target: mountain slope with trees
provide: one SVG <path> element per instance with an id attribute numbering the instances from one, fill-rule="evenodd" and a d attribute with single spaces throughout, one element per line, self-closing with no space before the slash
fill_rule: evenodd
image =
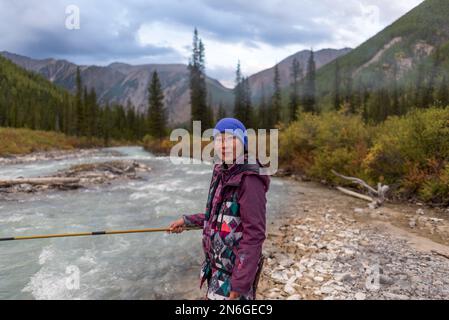
<path id="1" fill-rule="evenodd" d="M 449 1 L 443 0 L 426 0 L 392 24 L 347 54 L 317 70 L 316 77 L 317 94 L 319 110 L 344 109 L 349 112 L 363 114 L 365 120 L 379 122 L 385 120 L 387 116 L 404 114 L 413 107 L 426 108 L 432 105 L 445 105 L 449 104 L 448 95 L 449 63 L 449 25 L 447 21 L 449 14 Z"/>

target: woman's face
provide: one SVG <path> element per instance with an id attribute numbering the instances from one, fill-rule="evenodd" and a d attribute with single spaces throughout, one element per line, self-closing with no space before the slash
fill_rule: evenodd
<path id="1" fill-rule="evenodd" d="M 243 154 L 244 148 L 242 142 L 237 138 L 233 135 L 229 133 L 222 133 L 216 135 L 214 139 L 214 149 L 215 153 L 221 161 L 230 164 L 234 162 L 236 158 Z"/>

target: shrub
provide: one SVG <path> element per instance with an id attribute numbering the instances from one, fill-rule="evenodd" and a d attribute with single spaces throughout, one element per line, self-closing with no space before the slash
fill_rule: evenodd
<path id="1" fill-rule="evenodd" d="M 345 115 L 334 112 L 330 112 L 319 115 L 303 114 L 301 118 L 281 133 L 280 138 L 280 160 L 282 165 L 286 165 L 290 169 L 303 173 L 315 178 L 331 181 L 338 179 L 331 171 L 331 168 L 343 174 L 354 175 L 361 177 L 365 176 L 361 170 L 361 164 L 366 154 L 370 144 L 370 127 L 365 126 L 362 120 L 359 116 L 351 115 Z"/>
<path id="2" fill-rule="evenodd" d="M 396 195 L 405 198 L 416 196 L 422 200 L 442 204 L 449 204 L 449 108 L 415 109 L 406 115 L 389 117 L 384 123 L 375 126 L 364 124 L 359 116 L 332 112 L 328 112 L 321 115 L 302 114 L 300 119 L 281 131 L 280 136 L 280 162 L 283 167 L 319 180 L 324 179 L 329 182 L 348 184 L 331 173 L 332 169 L 343 174 L 358 177 L 373 185 L 381 182 L 391 185 Z"/>

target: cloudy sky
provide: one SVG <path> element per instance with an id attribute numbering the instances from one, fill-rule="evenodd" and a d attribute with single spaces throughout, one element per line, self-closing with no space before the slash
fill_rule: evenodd
<path id="1" fill-rule="evenodd" d="M 207 74 L 232 87 L 236 63 L 240 59 L 244 74 L 249 75 L 272 66 L 286 57 L 300 50 L 309 49 L 355 47 L 419 4 L 422 0 L 225 0 L 218 1 L 212 0 L 67 0 L 0 0 L 0 49 L 37 58 L 62 58 L 80 64 L 106 65 L 115 61 L 137 64 L 150 63 L 188 63 L 193 30 L 196 26 L 206 46 Z M 71 10 L 66 11 L 69 5 L 75 5 L 80 11 L 79 29 L 69 28 L 77 25 Z"/>

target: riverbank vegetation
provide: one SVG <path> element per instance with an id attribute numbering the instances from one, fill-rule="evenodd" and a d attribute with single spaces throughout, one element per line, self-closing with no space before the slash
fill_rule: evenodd
<path id="1" fill-rule="evenodd" d="M 404 116 L 392 116 L 380 124 L 366 124 L 360 115 L 347 114 L 340 112 L 328 112 L 320 115 L 306 114 L 280 132 L 280 162 L 282 167 L 292 172 L 302 174 L 319 181 L 324 180 L 329 183 L 341 185 L 347 183 L 332 173 L 332 169 L 342 174 L 361 178 L 373 185 L 379 182 L 391 185 L 393 195 L 404 199 L 413 198 L 439 205 L 449 205 L 449 108 L 431 108 L 414 110 Z"/>
<path id="2" fill-rule="evenodd" d="M 93 138 L 70 136 L 58 132 L 34 130 L 23 128 L 4 128 L 0 127 L 0 156 L 2 157 L 14 155 L 22 155 L 34 152 L 41 152 L 55 150 L 69 150 L 83 148 L 90 148 L 110 146 L 127 145 L 132 144 L 128 141 L 122 140 L 113 140 L 109 141 L 108 145 L 105 145 L 104 140 L 99 138 Z"/>

